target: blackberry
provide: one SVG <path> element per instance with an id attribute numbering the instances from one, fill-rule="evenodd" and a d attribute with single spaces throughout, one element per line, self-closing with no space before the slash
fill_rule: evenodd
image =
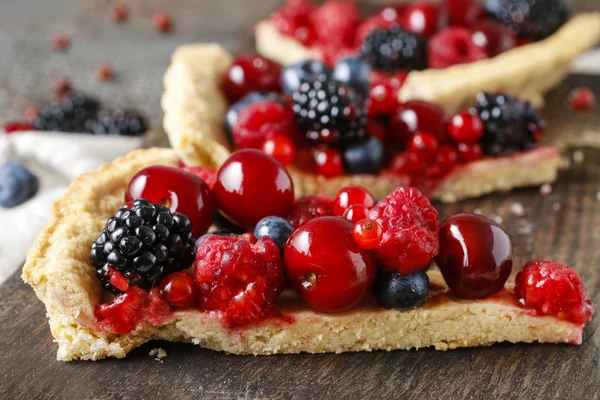
<path id="1" fill-rule="evenodd" d="M 34 125 L 37 130 L 50 131 L 77 132 L 85 132 L 85 122 L 91 118 L 95 118 L 100 106 L 99 101 L 91 97 L 81 94 L 73 94 L 61 102 L 53 102 L 43 107 L 35 121 Z"/>
<path id="2" fill-rule="evenodd" d="M 378 28 L 369 35 L 364 41 L 361 48 L 361 54 L 374 69 L 392 73 L 402 70 L 422 70 L 427 68 L 427 43 L 426 39 L 418 35 L 404 30 L 398 26 L 394 25 L 387 29 Z"/>
<path id="3" fill-rule="evenodd" d="M 122 208 L 108 220 L 103 231 L 92 245 L 90 253 L 90 260 L 97 272 L 97 276 L 104 288 L 116 294 L 126 291 L 129 286 L 137 286 L 148 289 L 156 285 L 169 273 L 186 269 L 192 265 L 195 257 L 195 239 L 192 233 L 192 225 L 189 219 L 181 214 L 172 215 L 169 209 L 160 204 L 153 204 L 146 200 L 139 199 L 134 201 L 131 208 Z M 125 284 L 118 285 L 116 280 L 110 278 L 119 275 L 119 281 L 126 280 Z"/>
<path id="4" fill-rule="evenodd" d="M 112 135 L 135 136 L 142 136 L 148 129 L 148 123 L 146 119 L 135 110 L 126 109 L 117 111 L 111 110 L 103 110 L 98 113 L 96 117 L 88 120 L 85 124 L 85 129 L 87 132 L 99 135 Z"/>
<path id="5" fill-rule="evenodd" d="M 480 142 L 484 153 L 490 155 L 505 155 L 529 149 L 535 145 L 545 128 L 545 122 L 538 116 L 537 111 L 530 102 L 502 94 L 482 93 L 476 95 L 476 104 L 470 111 L 479 115 L 485 126 L 484 134 Z"/>
<path id="6" fill-rule="evenodd" d="M 297 91 L 293 93 L 293 108 L 298 126 L 306 132 L 307 140 L 311 143 L 345 144 L 350 143 L 365 135 L 366 114 L 363 97 L 349 85 L 331 79 L 323 74 L 310 81 L 302 82 Z"/>
<path id="7" fill-rule="evenodd" d="M 549 36 L 558 30 L 569 18 L 570 12 L 563 0 L 486 0 L 485 4 L 487 12 L 502 23 L 508 26 L 518 35 L 528 37 L 534 40 L 540 40 Z"/>

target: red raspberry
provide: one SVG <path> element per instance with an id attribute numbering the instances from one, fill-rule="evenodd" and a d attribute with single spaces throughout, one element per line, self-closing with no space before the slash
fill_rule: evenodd
<path id="1" fill-rule="evenodd" d="M 272 101 L 265 101 L 250 104 L 240 112 L 237 122 L 233 127 L 232 135 L 234 144 L 236 148 L 241 149 L 247 148 L 260 149 L 265 141 L 276 136 L 287 136 L 294 140 L 297 128 L 293 111 L 280 103 Z"/>
<path id="2" fill-rule="evenodd" d="M 326 194 L 313 194 L 299 200 L 293 205 L 292 209 L 286 218 L 295 229 L 312 219 L 324 216 L 333 216 L 333 204 L 334 200 Z"/>
<path id="3" fill-rule="evenodd" d="M 349 47 L 354 45 L 355 33 L 358 25 L 361 19 L 360 12 L 356 3 L 352 2 L 330 0 L 310 14 L 310 19 L 320 42 L 333 44 L 339 46 Z"/>
<path id="4" fill-rule="evenodd" d="M 459 27 L 452 27 L 441 31 L 431 38 L 428 45 L 429 57 L 429 66 L 432 68 L 444 68 L 459 64 L 469 63 L 487 58 L 485 50 L 474 43 L 470 29 Z"/>
<path id="5" fill-rule="evenodd" d="M 309 20 L 309 15 L 318 7 L 307 0 L 288 0 L 280 9 L 271 14 L 270 18 L 279 32 L 285 35 L 293 37 L 305 45 L 309 45 L 316 40 L 317 35 Z"/>
<path id="6" fill-rule="evenodd" d="M 190 167 L 182 167 L 183 170 L 197 176 L 203 180 L 210 188 L 212 190 L 217 179 L 217 169 L 203 166 L 194 166 Z"/>
<path id="7" fill-rule="evenodd" d="M 519 300 L 526 308 L 533 309 L 541 315 L 550 315 L 576 323 L 583 323 L 591 321 L 594 310 L 594 305 L 586 296 L 586 288 L 577 272 L 572 267 L 551 261 L 535 260 L 527 263 L 521 272 L 517 274 L 516 279 L 515 294 Z"/>
<path id="8" fill-rule="evenodd" d="M 205 238 L 198 246 L 194 272 L 194 277 L 200 293 L 199 298 L 202 309 L 223 311 L 224 322 L 230 327 L 242 326 L 280 315 L 275 303 L 276 297 L 284 289 L 284 275 L 280 251 L 276 243 L 270 237 L 264 237 L 258 240 L 250 233 L 239 236 L 223 236 L 211 235 Z"/>
<path id="9" fill-rule="evenodd" d="M 427 267 L 439 250 L 438 234 L 439 230 L 438 222 L 438 213 L 428 200 L 418 189 L 410 187 L 399 187 L 386 198 L 378 203 L 369 213 L 369 219 L 377 221 L 383 227 L 383 237 L 381 242 L 375 249 L 376 256 L 386 270 L 399 272 L 403 274 L 408 274 Z"/>

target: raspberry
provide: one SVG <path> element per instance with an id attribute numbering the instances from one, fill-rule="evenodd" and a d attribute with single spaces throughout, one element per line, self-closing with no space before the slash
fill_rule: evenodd
<path id="1" fill-rule="evenodd" d="M 383 237 L 381 242 L 375 249 L 376 256 L 385 269 L 403 274 L 408 274 L 427 267 L 439 250 L 438 231 L 438 213 L 425 196 L 417 188 L 407 187 L 399 187 L 386 198 L 378 203 L 369 213 L 368 218 L 376 221 L 383 227 Z"/>
<path id="2" fill-rule="evenodd" d="M 296 229 L 310 220 L 314 218 L 325 216 L 333 216 L 333 200 L 327 194 L 312 194 L 296 202 L 286 217 L 286 218 Z"/>
<path id="3" fill-rule="evenodd" d="M 241 111 L 232 132 L 234 144 L 238 149 L 249 148 L 260 149 L 267 138 L 268 139 L 282 135 L 288 136 L 294 139 L 296 128 L 294 114 L 289 108 L 275 101 L 264 101 L 251 104 Z"/>
<path id="4" fill-rule="evenodd" d="M 317 35 L 314 28 L 310 23 L 308 16 L 318 7 L 307 0 L 288 0 L 280 9 L 271 14 L 270 18 L 278 31 L 285 35 L 291 36 L 305 45 L 309 45 L 316 40 Z"/>
<path id="5" fill-rule="evenodd" d="M 191 167 L 183 167 L 183 170 L 192 174 L 200 178 L 212 189 L 217 179 L 217 169 L 204 166 L 193 166 Z"/>
<path id="6" fill-rule="evenodd" d="M 528 309 L 533 309 L 541 315 L 552 315 L 562 319 L 571 321 L 575 323 L 583 323 L 591 321 L 594 310 L 594 305 L 586 296 L 586 289 L 579 275 L 572 267 L 551 261 L 535 260 L 527 263 L 521 272 L 517 274 L 516 279 L 515 294 L 521 303 Z"/>
<path id="7" fill-rule="evenodd" d="M 231 328 L 258 322 L 267 318 L 281 315 L 275 304 L 276 297 L 284 289 L 284 274 L 280 251 L 276 243 L 269 236 L 258 240 L 251 234 L 244 234 L 240 236 L 223 236 L 211 235 L 205 238 L 198 246 L 194 272 L 195 281 L 200 291 L 200 304 L 203 310 L 220 310 L 223 314 L 224 322 Z"/>
<path id="8" fill-rule="evenodd" d="M 438 33 L 431 38 L 428 45 L 429 61 L 429 67 L 441 69 L 455 65 L 473 62 L 487 58 L 487 55 L 484 49 L 475 44 L 473 40 L 471 31 L 469 29 L 460 27 L 450 27 Z"/>
<path id="9" fill-rule="evenodd" d="M 337 47 L 342 46 L 352 46 L 354 43 L 356 29 L 361 19 L 357 4 L 353 2 L 343 1 L 329 1 L 310 14 L 310 19 L 320 42 L 333 44 Z"/>

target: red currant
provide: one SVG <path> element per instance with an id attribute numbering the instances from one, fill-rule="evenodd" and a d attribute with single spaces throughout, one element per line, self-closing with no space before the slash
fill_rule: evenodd
<path id="1" fill-rule="evenodd" d="M 375 200 L 371 193 L 365 188 L 361 186 L 348 186 L 341 189 L 338 193 L 334 201 L 334 215 L 338 216 L 342 216 L 349 207 L 353 205 L 362 205 L 370 208 L 375 205 Z"/>
<path id="2" fill-rule="evenodd" d="M 402 71 L 392 75 L 376 71 L 372 71 L 370 78 L 370 86 L 367 104 L 367 110 L 369 115 L 385 114 L 386 115 L 391 113 L 398 105 L 398 91 L 406 79 L 407 73 Z"/>
<path id="3" fill-rule="evenodd" d="M 195 303 L 198 296 L 198 291 L 194 280 L 190 274 L 184 271 L 180 271 L 169 274 L 161 281 L 160 288 L 160 292 L 162 297 L 169 305 L 180 308 L 189 307 Z"/>
<path id="4" fill-rule="evenodd" d="M 580 87 L 572 90 L 569 96 L 571 107 L 575 110 L 579 111 L 591 109 L 595 104 L 595 95 L 593 91 L 588 88 L 584 87 Z"/>
<path id="5" fill-rule="evenodd" d="M 426 170 L 429 163 L 427 159 L 421 153 L 410 151 L 406 152 L 406 167 L 409 172 L 413 174 L 425 174 Z"/>
<path id="6" fill-rule="evenodd" d="M 480 118 L 476 115 L 473 115 L 467 112 L 461 112 L 453 116 L 448 124 L 448 130 L 451 137 L 455 142 L 460 142 L 470 144 L 477 143 L 484 133 L 484 125 Z"/>
<path id="7" fill-rule="evenodd" d="M 516 47 L 516 38 L 509 28 L 496 21 L 489 19 L 484 19 L 472 27 L 472 42 L 483 49 L 486 53 L 488 57 L 492 57 Z"/>
<path id="8" fill-rule="evenodd" d="M 317 311 L 335 313 L 349 310 L 359 305 L 370 290 L 374 280 L 376 269 L 375 261 L 372 252 L 360 248 L 353 238 L 353 233 L 354 224 L 347 220 L 339 217 L 320 217 L 308 221 L 291 234 L 284 251 L 284 262 L 287 273 L 294 287 L 304 302 Z"/>
<path id="9" fill-rule="evenodd" d="M 418 154 L 424 159 L 429 161 L 434 159 L 437 153 L 439 147 L 439 143 L 437 138 L 433 134 L 426 132 L 418 132 L 413 136 L 409 142 L 408 147 L 409 152 L 412 152 Z"/>
<path id="10" fill-rule="evenodd" d="M 426 131 L 436 136 L 442 143 L 446 138 L 446 117 L 443 110 L 438 106 L 434 104 L 419 100 L 413 100 L 405 103 L 396 108 L 390 117 L 390 139 L 394 147 L 402 149 L 416 132 L 421 131 Z"/>
<path id="11" fill-rule="evenodd" d="M 228 158 L 217 172 L 217 180 L 213 188 L 218 208 L 226 214 L 236 223 L 249 229 L 253 228 L 259 220 L 267 216 L 285 216 L 290 210 L 294 201 L 294 187 L 291 177 L 284 167 L 273 158 L 258 150 L 248 149 L 238 151 Z"/>
<path id="12" fill-rule="evenodd" d="M 281 163 L 282 165 L 286 166 L 292 163 L 296 155 L 296 149 L 294 144 L 292 140 L 285 136 L 276 135 L 271 139 L 269 139 L 264 142 L 262 146 L 262 150 L 267 154 L 271 156 Z"/>
<path id="13" fill-rule="evenodd" d="M 52 46 L 54 50 L 62 52 L 67 50 L 67 49 L 70 45 L 70 41 L 68 37 L 64 35 L 60 34 L 55 36 L 52 39 Z"/>
<path id="14" fill-rule="evenodd" d="M 458 162 L 458 152 L 454 147 L 446 145 L 441 147 L 438 152 L 436 156 L 435 164 L 443 171 L 450 171 Z"/>
<path id="15" fill-rule="evenodd" d="M 375 221 L 368 219 L 363 219 L 355 224 L 353 231 L 353 237 L 356 242 L 361 248 L 369 250 L 374 248 L 378 246 L 382 239 L 383 235 L 383 229 L 379 223 Z"/>
<path id="16" fill-rule="evenodd" d="M 128 10 L 124 5 L 117 3 L 115 3 L 111 8 L 111 16 L 113 20 L 117 22 L 121 22 L 126 20 L 128 16 Z"/>
<path id="17" fill-rule="evenodd" d="M 472 25 L 484 14 L 484 10 L 479 1 L 477 0 L 443 0 L 442 5 L 448 12 L 450 25 L 468 27 Z"/>
<path id="18" fill-rule="evenodd" d="M 153 23 L 155 27 L 159 32 L 164 32 L 162 33 L 169 32 L 172 28 L 172 22 L 170 17 L 167 13 L 163 12 L 157 12 L 153 17 Z"/>
<path id="19" fill-rule="evenodd" d="M 357 204 L 351 206 L 344 211 L 343 217 L 354 223 L 356 223 L 361 220 L 366 219 L 370 208 L 364 205 Z"/>
<path id="20" fill-rule="evenodd" d="M 97 78 L 101 81 L 109 81 L 113 80 L 114 76 L 114 71 L 111 65 L 107 64 L 102 64 L 98 67 L 97 72 Z"/>
<path id="21" fill-rule="evenodd" d="M 512 270 L 512 251 L 510 239 L 500 225 L 485 217 L 474 214 L 458 214 L 448 218 L 441 223 L 439 232 L 440 250 L 435 260 L 441 271 L 447 284 L 454 294 L 462 298 L 475 299 L 486 297 L 495 293 L 502 289 Z"/>
<path id="22" fill-rule="evenodd" d="M 342 175 L 343 171 L 343 166 L 341 154 L 338 150 L 331 148 L 320 148 L 314 151 L 314 157 L 316 172 L 321 175 L 325 177 L 333 177 L 337 176 Z"/>
<path id="23" fill-rule="evenodd" d="M 465 163 L 475 161 L 483 157 L 483 151 L 480 145 L 476 143 L 471 145 L 464 143 L 458 143 L 457 148 L 460 160 Z"/>
<path id="24" fill-rule="evenodd" d="M 223 85 L 225 93 L 230 103 L 234 103 L 252 91 L 267 92 L 280 92 L 280 81 L 281 67 L 276 63 L 259 55 L 253 54 L 248 54 L 237 57 L 232 64 L 226 74 Z"/>
<path id="25" fill-rule="evenodd" d="M 125 199 L 128 204 L 139 198 L 143 198 L 155 203 L 162 203 L 174 213 L 181 213 L 189 218 L 193 226 L 192 232 L 196 238 L 207 232 L 213 221 L 216 209 L 213 195 L 207 184 L 196 176 L 180 169 L 163 166 L 153 166 L 140 171 L 130 181 L 127 189 Z"/>
<path id="26" fill-rule="evenodd" d="M 414 3 L 416 4 L 409 5 L 404 14 L 402 21 L 403 28 L 409 31 L 425 37 L 430 37 L 448 24 L 448 15 L 445 9 L 440 7 L 439 5 L 428 3 Z"/>

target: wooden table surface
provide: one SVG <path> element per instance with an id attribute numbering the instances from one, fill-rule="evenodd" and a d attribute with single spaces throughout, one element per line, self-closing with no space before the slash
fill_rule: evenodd
<path id="1" fill-rule="evenodd" d="M 17 274 L 0 286 L 0 380 L 0 399 L 75 398 L 320 398 L 482 398 L 549 398 L 592 399 L 600 397 L 600 336 L 597 317 L 587 326 L 582 346 L 501 344 L 490 347 L 439 352 L 431 350 L 313 355 L 292 355 L 261 357 L 230 356 L 189 345 L 160 342 L 148 343 L 122 360 L 62 363 L 55 361 L 56 346 L 52 341 L 43 306 Z M 167 2 L 155 0 L 130 4 L 135 10 L 128 25 L 115 26 L 107 16 L 107 1 L 78 2 L 71 0 L 47 2 L 15 1 L 0 3 L 0 88 L 0 118 L 17 118 L 25 104 L 49 98 L 51 80 L 58 73 L 70 76 L 77 86 L 100 97 L 108 104 L 137 106 L 152 116 L 156 128 L 160 122 L 159 98 L 162 88 L 160 78 L 177 43 L 216 39 L 232 52 L 251 49 L 250 27 L 280 1 L 235 0 L 226 2 L 216 0 Z M 516 267 L 533 258 L 550 258 L 575 266 L 587 284 L 590 298 L 600 307 L 600 148 L 579 145 L 565 150 L 566 155 L 584 160 L 562 171 L 552 193 L 544 197 L 535 189 L 522 189 L 507 195 L 499 194 L 447 206 L 438 205 L 442 216 L 476 209 L 503 222 L 513 240 Z M 548 103 L 543 112 L 549 123 L 548 141 L 555 142 L 568 138 L 600 137 L 600 116 L 597 110 L 576 114 L 564 105 L 569 88 L 586 84 L 600 94 L 600 78 L 574 75 L 548 96 Z M 155 10 L 169 10 L 176 24 L 173 34 L 162 36 L 154 32 L 148 16 Z M 95 66 L 100 59 L 110 59 L 119 73 L 117 82 L 103 85 L 94 80 Z M 65 55 L 50 52 L 47 38 L 59 30 L 72 36 L 73 48 Z M 148 352 L 157 346 L 168 351 L 168 357 L 159 362 Z M 157 127 L 150 136 L 153 142 L 164 143 L 164 137 Z M 522 216 L 510 211 L 520 203 L 526 212 Z M 576 1 L 577 9 L 592 8 L 588 1 Z"/>

